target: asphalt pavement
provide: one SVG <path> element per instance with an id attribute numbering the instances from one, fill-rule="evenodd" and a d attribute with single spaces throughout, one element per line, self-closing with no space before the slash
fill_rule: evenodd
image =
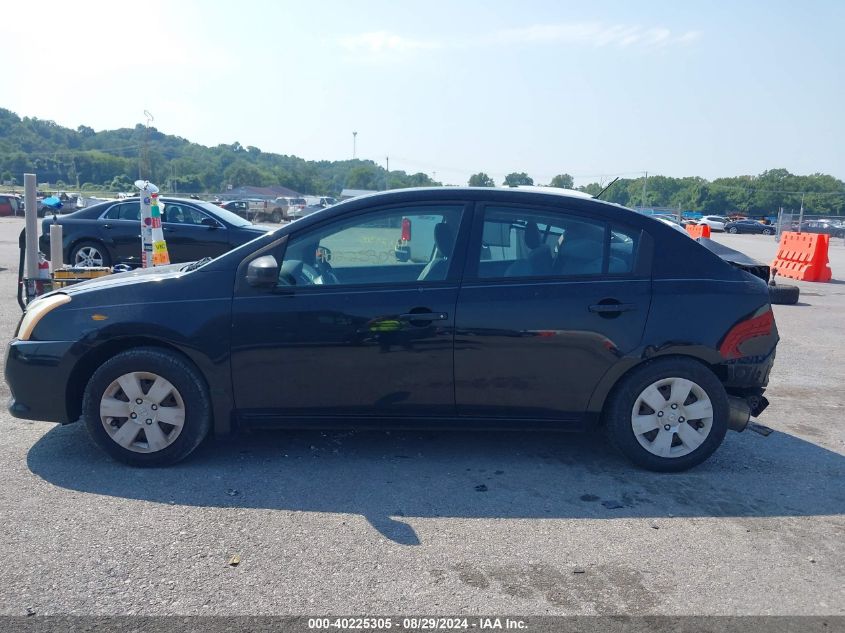
<path id="1" fill-rule="evenodd" d="M 0 614 L 460 614 L 482 613 L 539 614 L 845 614 L 845 398 L 842 381 L 845 362 L 845 245 L 837 239 L 831 248 L 834 283 L 803 284 L 799 305 L 774 307 L 782 339 L 768 394 L 772 404 L 759 421 L 775 430 L 773 434 L 731 433 L 715 456 L 692 472 L 665 475 L 639 471 L 609 449 L 600 435 L 487 432 L 283 432 L 252 434 L 208 442 L 184 464 L 164 469 L 133 469 L 111 461 L 90 443 L 82 426 L 20 421 L 0 412 Z M 14 298 L 20 218 L 0 218 L 0 324 L 3 349 L 21 315 Z M 770 259 L 777 245 L 772 237 L 722 235 L 715 238 L 757 258 Z M 56 386 L 44 384 L 45 397 L 54 397 Z M 9 389 L 0 382 L 0 396 L 5 400 Z"/>

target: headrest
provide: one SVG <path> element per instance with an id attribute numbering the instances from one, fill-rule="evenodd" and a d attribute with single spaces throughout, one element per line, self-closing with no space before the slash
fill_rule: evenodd
<path id="1" fill-rule="evenodd" d="M 527 222 L 525 229 L 524 237 L 526 245 L 529 249 L 536 249 L 542 242 L 542 237 L 536 222 Z"/>
<path id="2" fill-rule="evenodd" d="M 455 238 L 451 226 L 442 221 L 434 226 L 434 238 L 437 248 L 444 257 L 448 257 L 451 256 L 454 246 Z"/>

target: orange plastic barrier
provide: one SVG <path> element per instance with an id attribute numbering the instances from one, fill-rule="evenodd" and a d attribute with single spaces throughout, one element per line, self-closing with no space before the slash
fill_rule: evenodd
<path id="1" fill-rule="evenodd" d="M 832 276 L 828 257 L 829 235 L 810 233 L 783 232 L 776 257 L 772 262 L 771 267 L 777 270 L 777 274 L 797 280 L 823 282 L 830 281 Z"/>
<path id="2" fill-rule="evenodd" d="M 699 225 L 687 224 L 685 228 L 689 235 L 694 238 L 698 238 L 702 237 L 709 238 L 711 237 L 711 231 L 709 225 L 703 224 Z"/>

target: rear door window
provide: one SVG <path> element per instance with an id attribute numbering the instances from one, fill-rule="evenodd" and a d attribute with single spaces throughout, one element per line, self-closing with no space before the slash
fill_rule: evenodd
<path id="1" fill-rule="evenodd" d="M 140 222 L 140 202 L 127 202 L 113 205 L 103 216 L 104 219 L 115 220 L 130 220 Z"/>
<path id="2" fill-rule="evenodd" d="M 476 254 L 478 278 L 498 279 L 587 276 L 631 273 L 634 269 L 639 239 L 639 232 L 620 225 L 609 225 L 603 221 L 541 209 L 490 207 L 484 210 L 480 249 Z"/>

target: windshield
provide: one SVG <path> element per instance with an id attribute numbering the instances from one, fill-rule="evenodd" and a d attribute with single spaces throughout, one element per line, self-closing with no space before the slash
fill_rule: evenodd
<path id="1" fill-rule="evenodd" d="M 252 223 L 230 211 L 216 205 L 207 202 L 199 201 L 192 201 L 192 203 L 217 217 L 231 225 L 241 227 L 250 226 Z"/>

